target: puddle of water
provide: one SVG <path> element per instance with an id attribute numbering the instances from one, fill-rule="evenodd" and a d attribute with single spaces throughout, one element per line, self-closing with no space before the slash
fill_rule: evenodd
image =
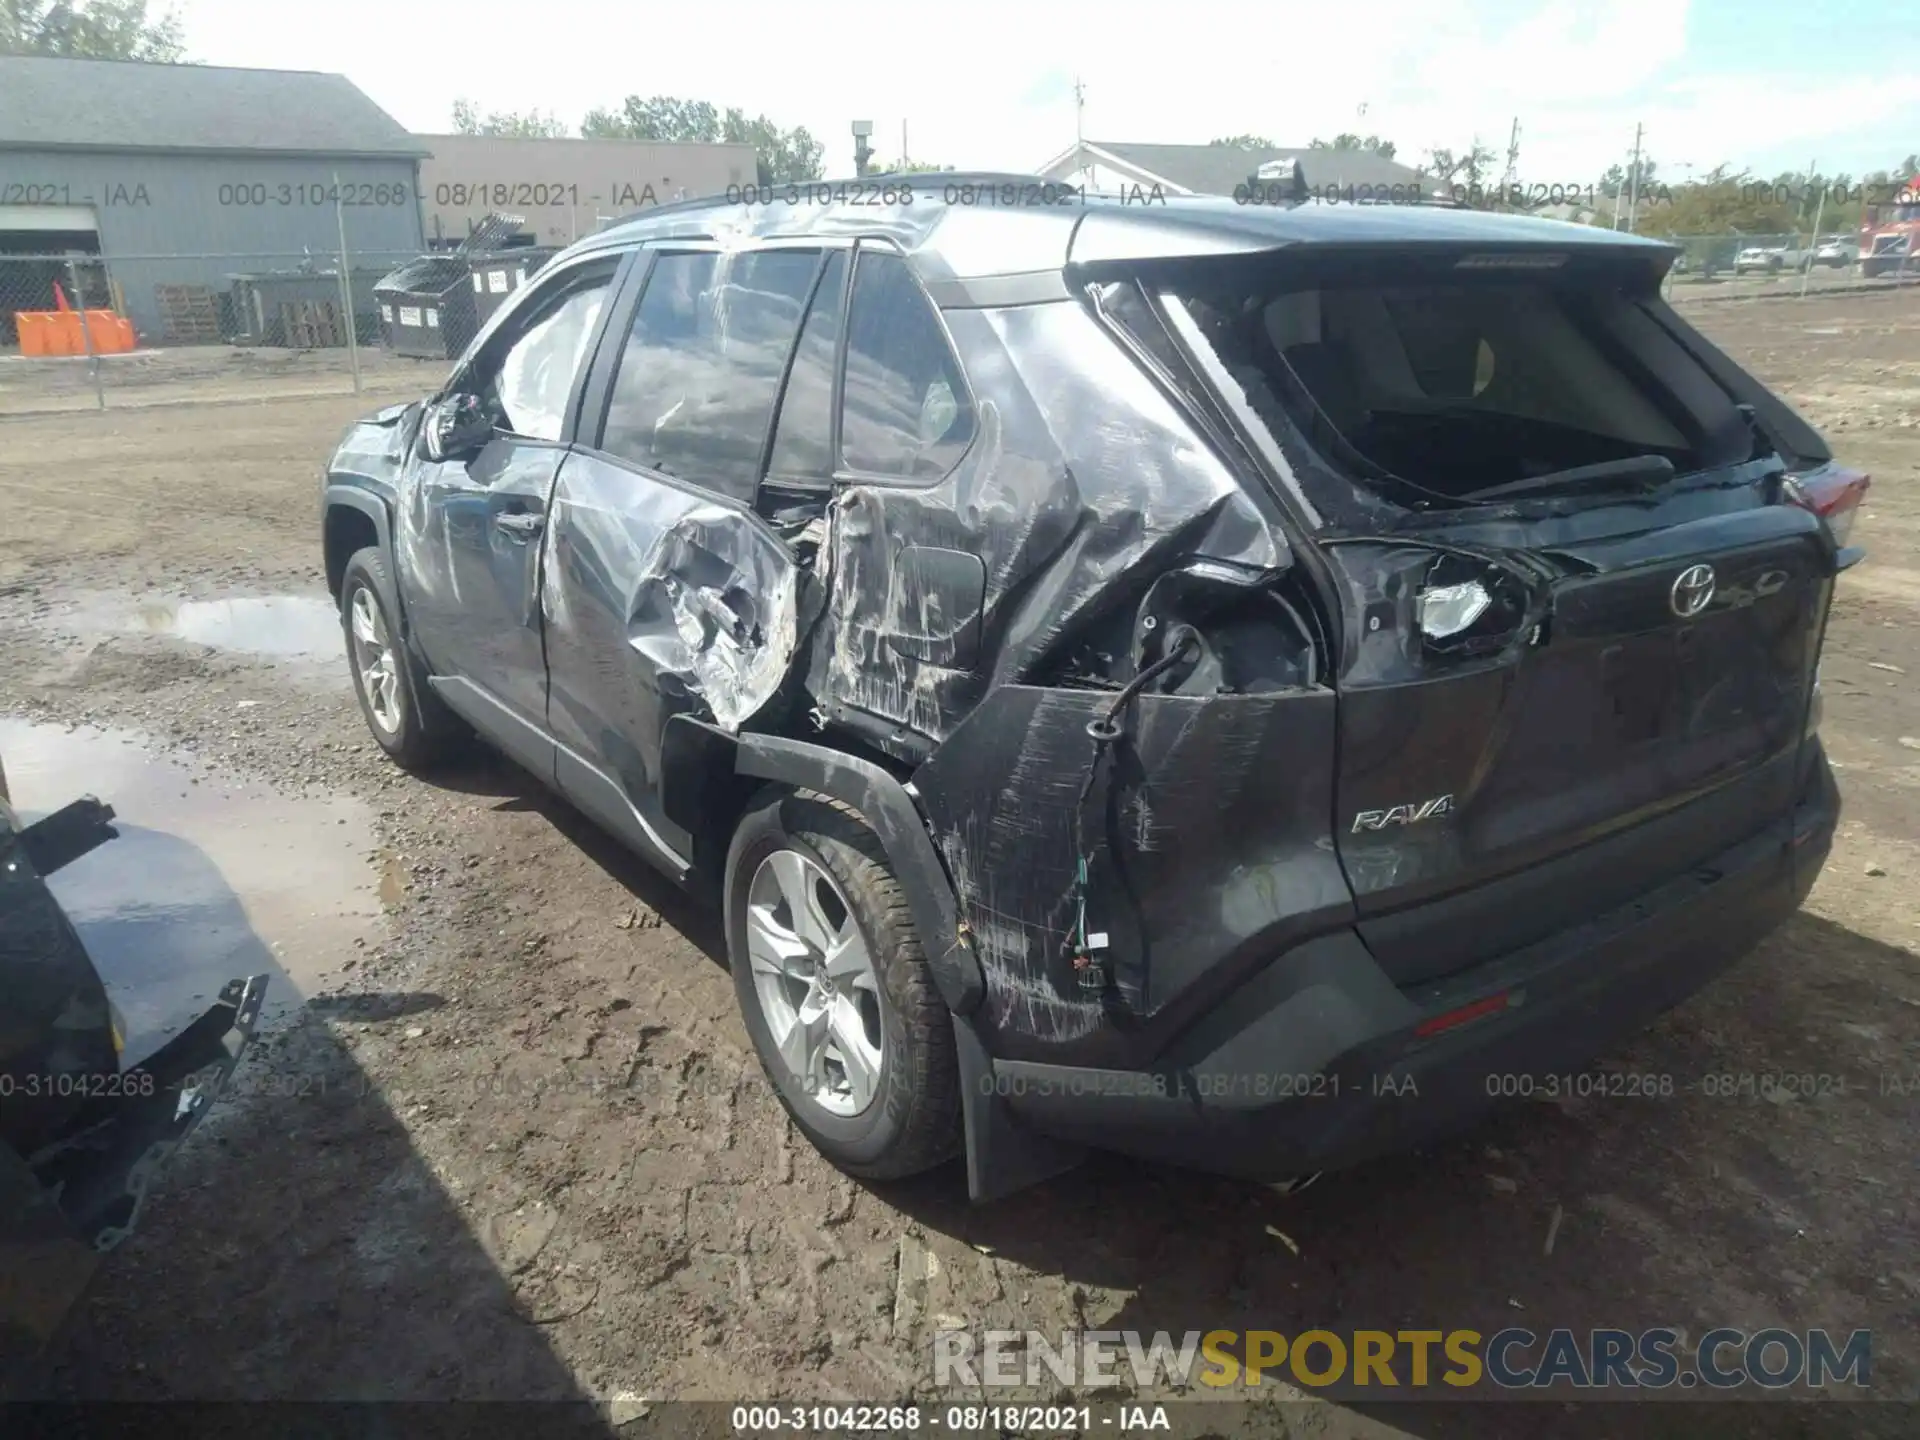
<path id="1" fill-rule="evenodd" d="M 363 803 L 341 796 L 294 797 L 152 754 L 124 733 L 41 725 L 0 716 L 0 747 L 16 807 L 27 821 L 90 792 L 115 808 L 118 837 L 50 877 L 48 884 L 72 920 L 128 1027 L 127 1059 L 142 1057 L 210 1005 L 226 979 L 264 971 L 270 975 L 267 1015 L 282 1015 L 318 990 L 321 975 L 360 953 L 354 941 L 373 942 L 382 924 L 374 872 L 366 858 L 373 844 L 371 813 Z"/>
<path id="2" fill-rule="evenodd" d="M 344 653 L 339 613 L 325 595 L 248 596 L 198 601 L 99 594 L 83 598 L 72 610 L 46 617 L 49 626 L 95 638 L 119 634 L 149 634 L 227 651 L 283 659 L 332 659 Z"/>

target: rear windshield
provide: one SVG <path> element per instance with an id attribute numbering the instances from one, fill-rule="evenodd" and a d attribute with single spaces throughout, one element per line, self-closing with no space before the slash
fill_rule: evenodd
<path id="1" fill-rule="evenodd" d="M 1749 459 L 1755 450 L 1752 431 L 1730 397 L 1638 300 L 1618 288 L 1521 274 L 1356 277 L 1283 275 L 1276 268 L 1264 282 L 1241 273 L 1213 284 L 1192 278 L 1162 292 L 1168 303 L 1181 305 L 1258 416 L 1289 427 L 1347 479 L 1399 503 L 1477 502 L 1480 492 L 1545 479 L 1544 494 L 1562 472 L 1659 456 L 1679 478 Z"/>

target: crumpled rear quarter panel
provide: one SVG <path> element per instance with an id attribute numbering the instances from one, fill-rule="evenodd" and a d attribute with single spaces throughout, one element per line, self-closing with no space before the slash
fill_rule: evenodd
<path id="1" fill-rule="evenodd" d="M 955 471 L 933 485 L 858 483 L 844 486 L 834 505 L 821 563 L 830 599 L 812 651 L 807 685 L 832 718 L 869 717 L 898 728 L 899 752 L 918 758 L 947 735 L 993 687 L 1027 679 L 1059 656 L 1090 620 L 1134 602 L 1156 576 L 1186 559 L 1203 556 L 1245 570 L 1249 584 L 1289 566 L 1290 550 L 1277 523 L 1198 440 L 1176 408 L 1080 305 L 1057 303 L 944 314 L 975 397 L 977 434 Z M 914 647 L 934 627 L 958 628 L 952 598 L 916 593 L 898 559 L 907 546 L 934 547 L 978 556 L 985 570 L 976 653 L 950 666 L 902 654 L 896 638 Z"/>
<path id="2" fill-rule="evenodd" d="M 993 1053 L 1004 1058 L 1120 1068 L 1143 1063 L 1241 977 L 1294 943 L 1351 920 L 1352 898 L 1329 841 L 1335 697 L 1325 689 L 1241 696 L 1144 695 L 1135 721 L 1094 768 L 1095 746 L 1085 727 L 1112 703 L 1100 692 L 1011 686 L 994 691 L 914 775 L 914 785 L 949 873 L 984 976 L 987 997 L 975 1020 L 991 1032 Z M 1104 995 L 1082 991 L 1066 947 L 1075 919 L 1077 860 L 1088 856 L 1087 929 L 1108 934 L 1113 983 Z"/>

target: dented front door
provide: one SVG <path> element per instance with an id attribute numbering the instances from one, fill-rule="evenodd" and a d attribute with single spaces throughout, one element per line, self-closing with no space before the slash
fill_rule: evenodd
<path id="1" fill-rule="evenodd" d="M 787 547 L 752 510 L 780 389 L 809 296 L 821 276 L 820 247 L 769 246 L 729 249 L 678 242 L 654 254 L 630 313 L 615 315 L 597 359 L 577 446 L 560 467 L 550 513 L 542 590 L 549 683 L 548 725 L 559 746 L 556 778 L 577 803 L 684 871 L 691 861 L 690 838 L 668 823 L 658 803 L 660 748 L 667 720 L 684 710 L 732 731 L 755 719 L 781 689 L 798 645 L 798 572 Z"/>

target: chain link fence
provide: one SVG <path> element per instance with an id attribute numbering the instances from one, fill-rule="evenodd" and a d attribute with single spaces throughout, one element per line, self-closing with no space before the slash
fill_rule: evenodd
<path id="1" fill-rule="evenodd" d="M 423 260 L 418 251 L 350 250 L 344 255 L 313 252 L 149 255 L 0 254 L 0 415 L 366 392 L 391 397 L 434 389 L 492 301 L 547 256 L 515 260 L 515 278 L 503 285 L 486 265 L 514 252 L 426 262 L 439 289 L 431 299 L 382 285 L 389 276 L 418 274 Z"/>

